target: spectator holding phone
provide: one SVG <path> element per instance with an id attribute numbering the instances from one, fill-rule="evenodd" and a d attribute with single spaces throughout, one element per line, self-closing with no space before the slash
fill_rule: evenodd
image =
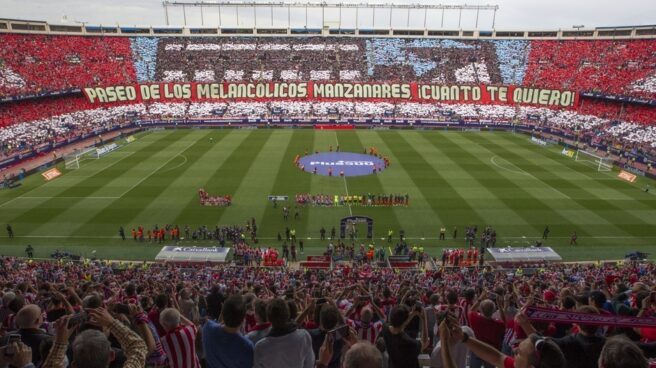
<path id="1" fill-rule="evenodd" d="M 389 357 L 389 368 L 419 368 L 418 355 L 429 346 L 428 334 L 427 331 L 425 313 L 421 306 L 415 306 L 411 313 L 409 309 L 406 305 L 402 304 L 394 307 L 391 312 L 388 324 L 383 327 L 382 334 Z M 405 329 L 415 316 L 419 318 L 422 325 L 421 343 L 409 336 L 405 331 Z"/>
<path id="2" fill-rule="evenodd" d="M 308 330 L 312 339 L 312 346 L 315 356 L 319 356 L 319 350 L 327 337 L 330 333 L 333 343 L 332 350 L 334 352 L 332 360 L 326 365 L 330 368 L 339 368 L 339 365 L 343 344 L 342 338 L 349 334 L 348 326 L 344 324 L 343 319 L 337 307 L 330 303 L 325 303 L 320 306 L 320 327 L 316 329 Z"/>
<path id="3" fill-rule="evenodd" d="M 37 367 L 32 362 L 32 351 L 30 347 L 20 342 L 13 342 L 1 348 L 0 349 L 0 367 L 7 367 L 10 365 L 16 368 L 33 368 Z"/>
<path id="4" fill-rule="evenodd" d="M 383 368 L 383 356 L 379 350 L 371 343 L 364 341 L 359 341 L 351 328 L 349 333 L 342 337 L 345 352 L 343 356 L 341 368 Z M 335 353 L 333 350 L 335 340 L 333 334 L 326 334 L 324 341 L 319 351 L 318 359 L 314 368 L 325 368 L 334 359 Z"/>
<path id="5" fill-rule="evenodd" d="M 126 356 L 126 360 L 121 368 L 142 368 L 145 364 L 147 349 L 145 342 L 134 332 L 117 320 L 104 308 L 87 309 L 89 323 L 98 327 L 108 330 L 118 341 Z M 79 367 L 92 368 L 108 368 L 115 358 L 115 354 L 107 337 L 103 332 L 95 329 L 90 329 L 82 332 L 76 336 L 72 346 L 73 356 L 72 365 Z M 42 368 L 59 368 L 63 366 L 70 337 L 77 328 L 79 323 L 69 323 L 73 317 L 65 315 L 55 322 L 55 342 Z"/>
<path id="6" fill-rule="evenodd" d="M 133 326 L 136 331 L 146 344 L 148 352 L 146 359 L 146 363 L 148 367 L 160 367 L 168 365 L 167 356 L 163 348 L 159 335 L 155 326 L 148 318 L 140 307 L 135 304 L 117 304 L 114 310 L 122 320 Z"/>
<path id="7" fill-rule="evenodd" d="M 465 343 L 450 338 L 449 326 L 453 326 L 453 328 L 460 328 L 462 333 L 474 338 L 474 332 L 469 326 L 460 326 L 457 319 L 454 314 L 446 313 L 438 322 L 438 330 L 439 340 L 431 354 L 431 368 L 450 368 L 443 359 L 446 350 L 455 367 L 465 367 L 467 362 L 467 358 L 469 354 L 469 349 Z"/>
<path id="8" fill-rule="evenodd" d="M 40 328 L 43 322 L 43 315 L 41 309 L 36 304 L 28 304 L 19 310 L 15 318 L 16 326 L 18 329 L 17 333 L 23 343 L 31 348 L 32 352 L 32 362 L 36 364 L 40 363 L 43 358 L 39 352 L 39 348 L 43 340 L 52 337 Z"/>

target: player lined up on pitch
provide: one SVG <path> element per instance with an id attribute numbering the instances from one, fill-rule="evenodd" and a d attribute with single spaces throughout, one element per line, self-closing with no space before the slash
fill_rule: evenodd
<path id="1" fill-rule="evenodd" d="M 374 194 L 368 193 L 365 195 L 337 195 L 301 193 L 303 194 L 296 194 L 295 199 L 297 204 L 303 206 L 322 206 L 326 207 L 341 206 L 355 206 L 378 207 L 409 206 L 409 195 L 393 194 Z"/>

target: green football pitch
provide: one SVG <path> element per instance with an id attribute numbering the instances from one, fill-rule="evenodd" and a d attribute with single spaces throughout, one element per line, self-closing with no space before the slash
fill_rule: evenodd
<path id="1" fill-rule="evenodd" d="M 0 191 L 0 225 L 13 225 L 15 237 L 10 240 L 3 230 L 0 240 L 0 252 L 5 255 L 22 255 L 26 244 L 34 245 L 36 257 L 46 257 L 56 248 L 89 257 L 93 251 L 101 258 L 140 260 L 152 260 L 160 249 L 159 245 L 137 243 L 130 239 L 123 241 L 118 236 L 119 226 L 125 227 L 128 238 L 133 227 L 172 224 L 189 227 L 244 224 L 251 216 L 257 220 L 260 245 L 281 246 L 276 237 L 289 225 L 306 242 L 306 254 L 321 254 L 328 242 L 318 240 L 320 227 L 338 227 L 340 219 L 351 214 L 368 216 L 374 219 L 375 240 L 379 245 L 389 229 L 404 229 L 410 244 L 421 244 L 432 254 L 439 254 L 442 248 L 463 247 L 464 226 L 477 224 L 480 229 L 488 225 L 496 229 L 498 236 L 497 246 L 525 246 L 540 238 L 546 224 L 552 230 L 546 245 L 554 247 L 566 260 L 621 259 L 627 251 L 639 250 L 656 255 L 656 196 L 641 189 L 649 183 L 643 178 L 632 184 L 619 180 L 614 172 L 602 172 L 560 154 L 558 147 L 545 148 L 532 144 L 526 135 L 505 132 L 387 131 L 380 130 L 320 131 L 305 129 L 184 129 L 147 132 L 138 135 L 137 140 L 102 158 L 84 161 L 78 170 L 63 170 L 63 176 L 46 183 L 40 174 L 28 177 L 20 188 Z M 390 167 L 376 175 L 346 178 L 317 176 L 301 171 L 293 165 L 294 157 L 306 151 L 327 151 L 329 146 L 339 145 L 341 150 L 360 153 L 367 147 L 375 147 L 392 161 Z M 283 221 L 281 202 L 276 210 L 267 199 L 267 195 L 287 195 L 292 202 L 296 193 L 352 194 L 380 193 L 409 194 L 409 207 L 366 207 L 302 208 L 300 219 Z M 233 195 L 233 205 L 226 208 L 200 206 L 198 196 L 199 187 L 214 195 Z M 437 240 L 440 226 L 447 227 L 447 241 Z M 569 246 L 569 236 L 575 230 L 578 235 L 578 246 Z M 182 244 L 207 246 L 211 243 L 186 240 Z M 458 228 L 458 241 L 451 240 L 453 226 Z"/>

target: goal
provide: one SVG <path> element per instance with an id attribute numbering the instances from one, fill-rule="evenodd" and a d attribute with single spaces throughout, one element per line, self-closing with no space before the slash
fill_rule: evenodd
<path id="1" fill-rule="evenodd" d="M 96 148 L 93 147 L 79 152 L 72 153 L 63 157 L 66 169 L 80 169 L 80 163 L 86 160 L 99 158 L 96 152 Z"/>
<path id="2" fill-rule="evenodd" d="M 612 160 L 609 158 L 602 157 L 593 153 L 588 152 L 583 150 L 577 150 L 575 158 L 576 162 L 581 162 L 587 165 L 594 167 L 599 171 L 611 171 L 613 167 Z"/>

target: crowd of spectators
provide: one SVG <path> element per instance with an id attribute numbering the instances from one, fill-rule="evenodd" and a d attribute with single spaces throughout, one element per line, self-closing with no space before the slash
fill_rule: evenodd
<path id="1" fill-rule="evenodd" d="M 112 85 L 136 82 L 135 73 L 129 39 L 121 37 L 97 37 L 1 34 L 0 40 L 0 96 L 16 96 L 60 91 L 99 85 Z"/>
<path id="2" fill-rule="evenodd" d="M 57 91 L 101 85 L 129 84 L 134 82 L 175 81 L 299 80 L 406 81 L 471 84 L 488 83 L 600 92 L 650 98 L 656 98 L 656 85 L 653 67 L 656 44 L 653 40 L 567 40 L 561 41 L 529 40 L 471 40 L 327 37 L 207 37 L 199 38 L 177 37 L 158 38 L 140 37 L 92 37 L 6 34 L 0 36 L 0 96 L 12 96 Z"/>
<path id="3" fill-rule="evenodd" d="M 653 61 L 656 50 L 656 43 L 651 40 L 636 40 L 630 41 L 600 40 L 588 41 L 584 40 L 554 41 L 536 40 L 531 42 L 531 49 L 528 59 L 528 68 L 522 84 L 554 88 L 568 88 L 580 91 L 592 91 L 622 95 L 632 95 L 645 97 L 653 99 L 656 91 L 650 78 L 654 78 Z"/>
<path id="4" fill-rule="evenodd" d="M 26 122 L 11 125 L 0 130 L 0 155 L 8 156 L 21 151 L 36 149 L 41 145 L 71 140 L 92 132 L 97 132 L 103 129 L 108 130 L 129 123 L 131 113 L 135 116 L 140 116 L 146 113 L 144 105 L 139 104 L 135 105 L 124 105 L 108 108 L 101 108 L 86 110 L 82 110 L 66 114 L 58 115 L 47 118 Z"/>
<path id="5" fill-rule="evenodd" d="M 323 38 L 270 37 L 134 38 L 27 35 L 0 34 L 3 46 L 0 50 L 0 96 L 54 91 L 77 87 L 159 81 L 290 80 L 412 81 L 436 83 L 505 84 L 594 91 L 651 98 L 655 98 L 653 66 L 656 43 L 650 40 L 540 41 L 514 40 L 465 40 L 327 37 Z M 248 101 L 140 103 L 115 104 L 99 108 L 79 95 L 0 104 L 0 153 L 7 155 L 47 143 L 70 139 L 92 131 L 125 123 L 135 118 L 152 119 L 187 119 L 211 117 L 380 117 L 428 118 L 440 121 L 526 122 L 563 131 L 567 136 L 647 152 L 656 144 L 651 126 L 656 120 L 656 110 L 652 106 L 584 99 L 575 110 L 550 109 L 532 106 L 350 101 Z"/>
<path id="6" fill-rule="evenodd" d="M 652 317 L 656 310 L 656 267 L 651 263 L 540 265 L 536 268 L 494 269 L 487 267 L 444 267 L 422 271 L 399 271 L 367 265 L 347 264 L 327 270 L 221 266 L 217 265 L 123 264 L 116 262 L 53 262 L 2 258 L 0 309 L 2 364 L 17 367 L 191 367 L 300 367 L 492 367 L 648 367 L 648 360 L 656 356 L 654 327 L 625 326 L 588 325 L 574 322 L 539 322 L 528 317 L 526 309 L 535 307 L 587 315 Z M 257 255 L 256 249 L 240 241 L 239 253 Z"/>
<path id="7" fill-rule="evenodd" d="M 589 114 L 591 107 L 579 111 L 550 109 L 541 107 L 525 106 L 458 104 L 433 104 L 341 101 L 325 102 L 291 101 L 263 102 L 177 102 L 144 104 L 140 103 L 112 105 L 108 107 L 92 108 L 82 99 L 56 98 L 51 105 L 46 104 L 40 118 L 12 124 L 0 130 L 0 153 L 7 155 L 26 149 L 32 149 L 44 144 L 71 139 L 90 132 L 117 127 L 139 119 L 147 120 L 170 119 L 187 119 L 190 124 L 194 119 L 209 118 L 230 118 L 341 117 L 430 119 L 436 121 L 478 121 L 488 124 L 519 122 L 561 130 L 568 136 L 586 137 L 590 140 L 603 141 L 612 146 L 635 145 L 646 153 L 656 146 L 653 125 L 617 122 L 616 115 L 604 112 L 598 115 Z M 15 111 L 20 117 L 27 116 L 36 105 L 25 102 L 5 110 L 7 120 Z M 60 107 L 64 112 L 68 108 L 74 109 L 83 105 L 86 109 L 60 114 L 56 113 Z M 644 108 L 651 115 L 653 111 Z"/>

